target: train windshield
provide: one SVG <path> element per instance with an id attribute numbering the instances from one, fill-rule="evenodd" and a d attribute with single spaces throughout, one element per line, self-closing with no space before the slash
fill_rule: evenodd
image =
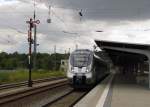
<path id="1" fill-rule="evenodd" d="M 78 51 L 80 50 L 76 51 L 71 54 L 70 61 L 71 65 L 75 67 L 85 67 L 91 64 L 92 58 L 92 52 L 90 51 L 82 51 L 84 50 L 80 51 Z"/>

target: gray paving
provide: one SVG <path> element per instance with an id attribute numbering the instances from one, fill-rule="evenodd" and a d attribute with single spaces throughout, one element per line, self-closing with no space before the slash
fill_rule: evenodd
<path id="1" fill-rule="evenodd" d="M 149 91 L 148 87 L 137 84 L 134 76 L 131 75 L 129 76 L 116 75 L 115 79 L 114 80 L 113 90 L 111 102 L 111 107 L 150 107 L 150 89 Z"/>
<path id="2" fill-rule="evenodd" d="M 103 93 L 103 91 L 104 91 L 107 84 L 112 76 L 112 75 L 109 76 L 106 78 L 93 89 L 81 100 L 73 107 L 96 107 L 97 104 L 100 98 Z"/>

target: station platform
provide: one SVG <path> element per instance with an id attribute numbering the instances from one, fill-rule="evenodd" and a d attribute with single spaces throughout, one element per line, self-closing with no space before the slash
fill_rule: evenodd
<path id="1" fill-rule="evenodd" d="M 96 107 L 98 102 L 99 102 L 99 99 L 104 95 L 105 97 L 105 94 L 103 94 L 105 90 L 105 89 L 107 86 L 107 85 L 110 81 L 113 76 L 114 75 L 111 75 L 107 77 L 100 83 L 94 88 L 82 99 L 75 105 L 73 106 L 76 107 Z M 106 99 L 104 98 L 103 98 L 104 100 Z M 103 102 L 104 104 L 104 101 Z"/>
<path id="2" fill-rule="evenodd" d="M 111 78 L 111 76 L 107 78 L 101 83 L 99 84 L 89 93 L 80 101 L 74 106 L 76 107 L 150 107 L 150 100 L 149 102 L 150 95 L 150 91 L 148 87 L 148 86 L 137 83 L 137 77 L 133 75 L 129 75 L 115 74 L 113 77 L 112 81 L 110 80 Z"/>
<path id="3" fill-rule="evenodd" d="M 121 75 L 117 74 L 114 79 L 112 89 L 112 96 L 110 96 L 111 98 L 111 102 L 110 107 L 150 107 L 150 100 L 149 102 L 150 94 L 150 90 L 148 89 L 148 85 L 146 86 L 147 85 L 138 84 L 135 76 L 131 75 L 130 76 L 128 75 Z"/>

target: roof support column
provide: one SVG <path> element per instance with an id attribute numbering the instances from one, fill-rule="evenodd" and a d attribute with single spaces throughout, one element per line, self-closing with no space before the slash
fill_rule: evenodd
<path id="1" fill-rule="evenodd" d="M 150 55 L 148 51 L 146 54 L 148 58 L 149 70 L 148 76 L 148 80 L 149 90 L 150 88 Z"/>
<path id="2" fill-rule="evenodd" d="M 150 59 L 148 60 L 149 66 L 149 76 L 148 76 L 149 88 L 150 90 Z"/>

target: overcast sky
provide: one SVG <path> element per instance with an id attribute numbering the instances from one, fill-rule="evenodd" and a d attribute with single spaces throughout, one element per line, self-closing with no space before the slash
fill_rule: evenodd
<path id="1" fill-rule="evenodd" d="M 78 48 L 88 48 L 92 49 L 95 39 L 125 42 L 150 44 L 150 35 L 149 37 L 150 29 L 150 0 L 36 0 L 36 18 L 40 20 L 41 23 L 37 26 L 38 31 L 37 38 L 39 46 L 38 47 L 38 52 L 44 52 L 53 53 L 55 44 L 57 48 L 57 52 L 63 52 L 68 51 L 70 47 L 73 51 L 75 48 L 75 44 L 78 44 Z M 26 22 L 29 18 L 33 17 L 34 4 L 33 0 L 0 0 L 0 51 L 13 52 L 17 51 L 23 53 L 29 52 L 28 51 L 27 32 L 28 26 Z M 52 23 L 47 23 L 46 20 L 51 17 Z M 51 6 L 50 15 L 48 14 L 49 10 L 48 7 Z M 82 9 L 82 17 L 78 14 Z M 98 30 L 104 31 L 100 33 L 94 32 Z"/>

